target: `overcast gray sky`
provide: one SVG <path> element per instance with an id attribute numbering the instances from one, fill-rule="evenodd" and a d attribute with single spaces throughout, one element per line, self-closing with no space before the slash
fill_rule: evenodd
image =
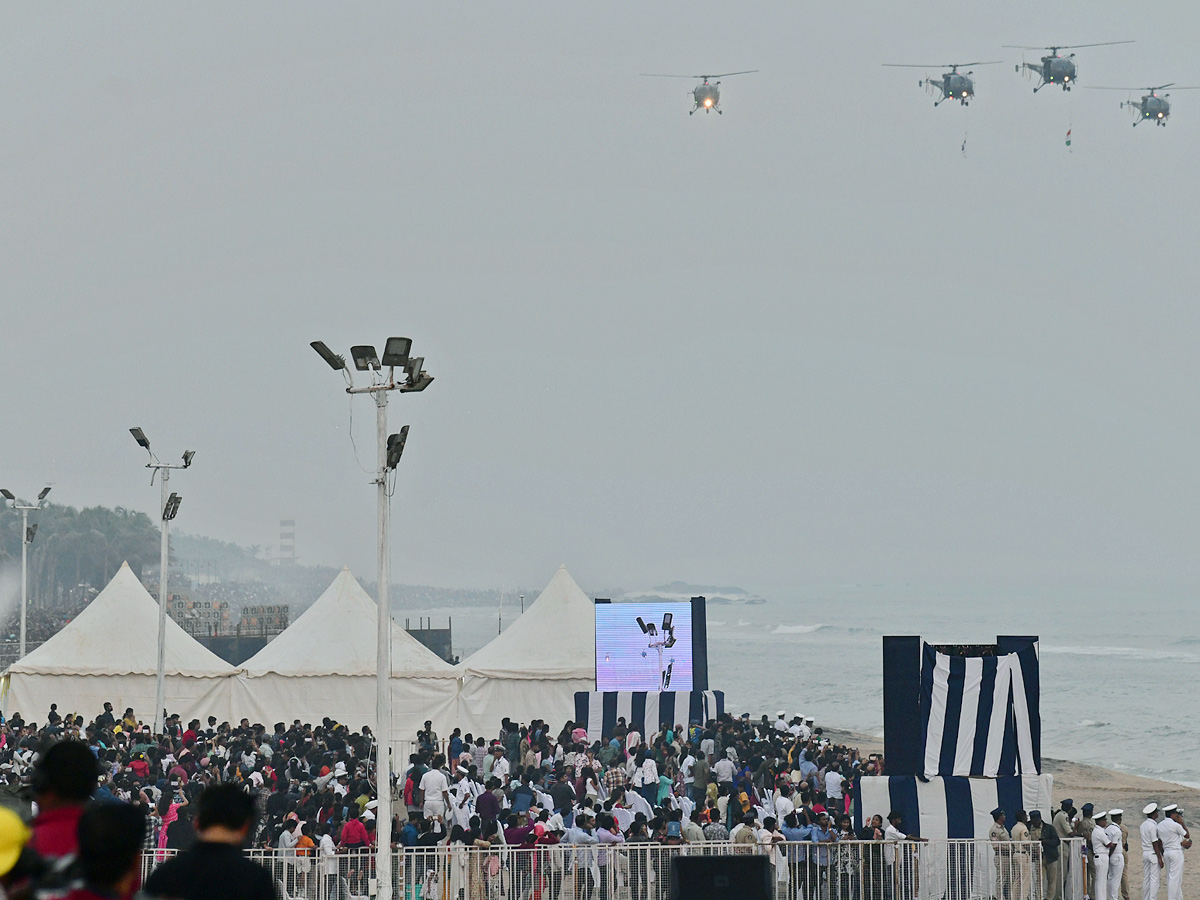
<path id="1" fill-rule="evenodd" d="M 1200 83 L 1200 7 L 1176 1 L 1142 9 L 1106 2 L 924 4 L 524 3 L 89 5 L 5 4 L 0 14 L 0 321 L 0 482 L 26 493 L 51 480 L 59 503 L 157 507 L 128 427 L 142 425 L 163 457 L 196 448 L 195 467 L 171 483 L 185 497 L 178 528 L 243 543 L 272 544 L 280 517 L 295 517 L 301 558 L 374 572 L 373 495 L 348 441 L 349 399 L 307 342 L 320 338 L 336 348 L 408 334 L 438 380 L 426 393 L 393 402 L 392 425 L 413 424 L 396 499 L 395 579 L 452 586 L 540 585 L 564 561 L 584 586 L 640 586 L 678 578 L 775 591 L 828 582 L 1195 583 L 1200 514 L 1197 330 L 1200 90 L 1176 93 L 1169 128 L 1132 127 L 1118 92 L 1032 90 L 999 44 L 1137 39 L 1136 45 L 1078 51 L 1082 84 Z M 916 83 L 924 73 L 879 63 L 1005 59 L 977 70 L 977 101 L 935 109 Z M 761 68 L 722 85 L 725 116 L 688 116 L 690 82 L 639 78 L 637 73 L 722 71 Z M 373 408 L 357 401 L 354 433 L 369 462 Z"/>

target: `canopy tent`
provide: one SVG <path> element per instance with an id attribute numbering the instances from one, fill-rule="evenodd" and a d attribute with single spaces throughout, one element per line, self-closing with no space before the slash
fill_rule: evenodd
<path id="1" fill-rule="evenodd" d="M 575 692 L 595 690 L 595 621 L 593 604 L 562 565 L 533 604 L 507 629 L 459 665 L 464 682 L 459 697 L 457 724 L 466 732 L 489 734 L 496 732 L 503 717 L 526 723 L 534 718 L 544 719 L 553 729 L 575 716 Z"/>
<path id="2" fill-rule="evenodd" d="M 356 730 L 365 725 L 375 729 L 376 713 L 377 605 L 347 569 L 343 569 L 324 593 L 281 634 L 244 663 L 233 682 L 232 705 L 235 715 L 266 724 L 297 719 L 311 723 L 327 716 Z M 451 731 L 458 687 L 456 670 L 421 644 L 393 621 L 391 625 L 391 678 L 392 742 L 412 741 L 426 719 L 433 721 L 435 730 Z"/>
<path id="3" fill-rule="evenodd" d="M 142 721 L 153 721 L 156 692 L 158 605 L 125 562 L 110 582 L 73 621 L 67 624 L 59 633 L 7 669 L 4 709 L 21 712 L 27 721 L 43 721 L 51 703 L 56 703 L 62 715 L 73 712 L 89 720 L 101 713 L 105 701 L 111 702 L 118 716 L 129 706 Z M 222 720 L 230 717 L 229 684 L 235 669 L 195 640 L 168 616 L 165 635 L 166 707 L 184 718 L 215 716 Z"/>

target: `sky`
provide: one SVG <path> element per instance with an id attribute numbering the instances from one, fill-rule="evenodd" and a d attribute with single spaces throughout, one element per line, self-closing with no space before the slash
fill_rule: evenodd
<path id="1" fill-rule="evenodd" d="M 1105 0 L 1090 3 L 888 4 L 549 3 L 5 5 L 0 12 L 0 302 L 0 482 L 26 495 L 51 482 L 57 502 L 156 510 L 159 497 L 127 428 L 142 426 L 162 459 L 196 449 L 195 465 L 170 483 L 184 497 L 176 528 L 246 544 L 274 545 L 280 518 L 295 518 L 300 560 L 374 573 L 373 414 L 307 346 L 318 338 L 339 351 L 405 334 L 437 381 L 423 394 L 392 397 L 391 430 L 412 425 L 393 504 L 392 578 L 407 583 L 476 587 L 543 584 L 563 562 L 585 588 L 640 587 L 679 579 L 781 593 L 816 584 L 873 582 L 1132 586 L 1199 583 L 1200 493 L 1197 329 L 1200 91 L 1177 92 L 1168 128 L 1132 127 L 1123 91 L 1033 91 L 1002 44 L 1136 40 L 1134 44 L 1077 51 L 1081 85 L 1200 84 L 1200 8 L 1172 1 L 1152 11 Z M 1002 59 L 976 69 L 976 101 L 936 108 L 917 82 L 928 73 L 880 65 Z M 721 84 L 724 115 L 688 115 L 690 80 L 639 78 L 642 71 L 687 74 L 760 69 Z"/>

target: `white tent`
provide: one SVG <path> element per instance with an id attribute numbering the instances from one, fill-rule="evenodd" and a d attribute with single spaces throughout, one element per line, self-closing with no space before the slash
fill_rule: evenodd
<path id="1" fill-rule="evenodd" d="M 89 721 L 102 711 L 104 702 L 111 701 L 118 716 L 129 706 L 145 722 L 153 721 L 156 692 L 158 605 L 125 562 L 110 582 L 74 620 L 46 642 L 9 667 L 4 707 L 9 712 L 20 711 L 27 721 L 44 722 L 50 703 L 57 703 L 60 714 L 74 712 Z M 185 719 L 213 715 L 225 720 L 230 715 L 230 682 L 235 669 L 199 643 L 168 617 L 166 624 L 166 705 L 169 712 L 178 713 Z"/>
<path id="2" fill-rule="evenodd" d="M 458 726 L 475 734 L 491 734 L 498 730 L 502 717 L 525 723 L 534 718 L 544 719 L 553 730 L 575 716 L 574 692 L 596 690 L 594 604 L 573 580 L 565 566 L 561 566 L 535 602 L 507 629 L 459 665 L 464 679 L 459 699 Z"/>
<path id="3" fill-rule="evenodd" d="M 307 723 L 329 717 L 357 731 L 364 725 L 376 727 L 376 701 L 377 605 L 346 568 L 342 570 L 325 592 L 281 634 L 243 664 L 233 684 L 232 701 L 234 716 L 268 724 L 299 719 Z M 412 741 L 425 720 L 432 720 L 435 730 L 450 733 L 458 688 L 457 671 L 393 622 L 391 626 L 391 655 L 392 742 Z"/>

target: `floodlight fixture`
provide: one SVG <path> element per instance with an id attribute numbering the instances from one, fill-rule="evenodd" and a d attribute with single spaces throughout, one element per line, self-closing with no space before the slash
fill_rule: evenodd
<path id="1" fill-rule="evenodd" d="M 9 501 L 16 502 L 16 497 L 10 490 L 6 489 L 0 489 L 0 493 L 5 499 Z"/>
<path id="2" fill-rule="evenodd" d="M 399 433 L 389 435 L 387 441 L 387 446 L 386 469 L 391 470 L 396 468 L 402 456 L 409 430 L 409 425 L 404 425 Z"/>
<path id="3" fill-rule="evenodd" d="M 356 345 L 351 347 L 351 353 L 356 369 L 363 371 L 379 370 L 381 366 L 378 356 L 374 347 L 370 345 Z"/>
<path id="4" fill-rule="evenodd" d="M 164 521 L 170 521 L 175 518 L 179 509 L 181 498 L 179 494 L 172 491 L 163 510 L 162 517 Z"/>
<path id="5" fill-rule="evenodd" d="M 382 365 L 390 367 L 405 367 L 408 362 L 412 342 L 410 338 L 400 337 L 389 337 L 386 342 L 382 358 Z"/>
<path id="6" fill-rule="evenodd" d="M 644 634 L 648 632 L 648 627 L 643 618 L 639 616 L 636 620 L 640 628 Z"/>
<path id="7" fill-rule="evenodd" d="M 676 644 L 677 640 L 673 630 L 672 630 L 664 644 L 664 648 L 671 648 Z"/>
<path id="8" fill-rule="evenodd" d="M 130 432 L 134 438 L 138 445 L 150 452 L 150 442 L 140 427 L 135 427 L 130 429 Z"/>
<path id="9" fill-rule="evenodd" d="M 663 631 L 671 630 L 673 618 L 673 613 L 668 611 L 663 614 L 662 627 Z"/>
<path id="10" fill-rule="evenodd" d="M 183 455 L 183 464 L 184 468 L 189 468 L 195 455 L 195 451 L 191 450 L 187 450 Z"/>
<path id="11" fill-rule="evenodd" d="M 327 363 L 334 371 L 346 369 L 346 362 L 344 357 L 338 354 L 333 353 L 323 341 L 313 341 L 310 345 Z"/>
<path id="12" fill-rule="evenodd" d="M 39 493 L 37 498 L 39 502 L 43 501 L 50 492 L 52 487 L 47 486 Z"/>
<path id="13" fill-rule="evenodd" d="M 408 383 L 414 383 L 419 377 L 424 361 L 424 357 L 412 357 L 406 362 L 405 369 Z"/>
<path id="14" fill-rule="evenodd" d="M 32 544 L 38 529 L 38 524 L 35 523 L 27 527 L 26 531 L 25 540 L 25 544 Z"/>

